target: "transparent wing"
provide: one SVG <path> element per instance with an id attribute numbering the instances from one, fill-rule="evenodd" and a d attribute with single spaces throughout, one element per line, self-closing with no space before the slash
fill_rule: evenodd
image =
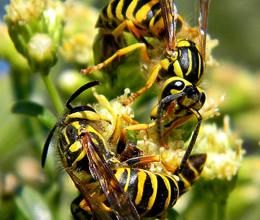
<path id="1" fill-rule="evenodd" d="M 102 189 L 112 210 L 113 210 L 116 217 L 121 220 L 139 220 L 140 218 L 136 209 L 132 202 L 123 189 L 120 185 L 104 158 L 100 153 L 96 145 L 93 143 L 92 138 L 90 133 L 86 133 L 84 142 L 85 144 L 84 148 L 89 159 L 89 166 L 92 173 L 96 178 L 99 182 Z"/>
<path id="2" fill-rule="evenodd" d="M 175 51 L 175 50 L 177 46 L 177 27 L 178 15 L 177 8 L 174 3 L 173 0 L 160 0 L 161 7 L 162 11 L 162 16 L 164 21 L 166 32 L 167 46 L 167 50 L 170 51 Z"/>
<path id="3" fill-rule="evenodd" d="M 200 40 L 200 47 L 201 53 L 203 60 L 205 60 L 206 42 L 207 28 L 208 20 L 209 8 L 210 0 L 198 0 L 199 14 L 199 22 Z"/>
<path id="4" fill-rule="evenodd" d="M 76 187 L 80 192 L 86 201 L 92 212 L 94 217 L 98 218 L 96 219 L 112 220 L 100 207 L 97 202 L 93 199 L 90 193 L 90 191 L 87 187 L 83 187 L 85 186 L 85 182 L 81 180 L 74 174 L 72 169 L 68 167 L 64 169 L 66 170 L 66 171 L 69 175 L 74 183 Z"/>

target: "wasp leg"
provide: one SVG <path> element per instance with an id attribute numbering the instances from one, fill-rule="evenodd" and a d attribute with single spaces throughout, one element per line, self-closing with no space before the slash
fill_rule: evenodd
<path id="1" fill-rule="evenodd" d="M 149 128 L 154 126 L 156 124 L 155 122 L 148 124 L 138 124 L 140 123 L 134 120 L 128 116 L 123 114 L 120 114 L 120 118 L 121 118 L 125 121 L 130 124 L 133 124 L 129 126 L 127 126 L 121 129 L 121 133 L 120 140 L 121 143 L 125 143 L 126 139 L 127 130 L 128 131 L 132 131 L 141 130 L 145 130 L 149 129 Z"/>
<path id="2" fill-rule="evenodd" d="M 100 95 L 97 93 L 95 89 L 93 89 L 93 93 L 95 97 L 100 104 L 104 104 L 111 115 L 113 119 L 114 117 L 115 119 L 116 114 L 113 109 L 111 105 L 107 99 L 104 95 Z"/>
<path id="3" fill-rule="evenodd" d="M 174 166 L 173 166 L 169 163 L 161 159 L 161 162 L 164 167 L 167 171 L 171 173 L 176 173 L 174 172 L 178 169 L 178 165 Z"/>
<path id="4" fill-rule="evenodd" d="M 102 195 L 98 197 L 97 202 L 98 200 L 98 204 L 102 211 L 107 212 L 112 212 L 112 209 L 105 205 L 104 202 L 105 200 L 106 202 L 106 198 L 104 194 L 102 194 Z M 91 209 L 85 199 L 84 199 L 80 202 L 79 206 L 81 206 L 79 207 L 86 211 L 91 211 Z"/>
<path id="5" fill-rule="evenodd" d="M 134 120 L 130 117 L 126 115 L 122 114 L 121 114 L 117 116 L 117 120 L 115 129 L 113 135 L 112 135 L 113 137 L 111 141 L 111 143 L 115 143 L 118 139 L 119 140 L 118 144 L 117 151 L 120 152 L 125 148 L 126 140 L 126 136 L 128 129 L 131 130 L 145 130 L 149 128 L 149 125 L 145 124 L 140 124 L 136 121 Z M 127 126 L 123 128 L 122 123 L 122 119 L 128 123 L 130 124 L 134 124 L 131 126 Z"/>
<path id="6" fill-rule="evenodd" d="M 115 127 L 113 132 L 111 136 L 112 137 L 111 142 L 112 144 L 117 142 L 117 140 L 119 140 L 121 135 L 122 125 L 121 118 L 116 114 L 111 105 L 105 96 L 97 94 L 95 90 L 93 92 L 95 97 L 100 104 L 104 104 L 107 109 L 111 115 L 113 119 L 116 118 Z"/>
<path id="7" fill-rule="evenodd" d="M 127 130 L 128 131 L 146 130 L 156 125 L 156 122 L 153 122 L 149 124 L 140 124 L 136 121 L 132 119 L 129 116 L 123 115 L 120 116 L 127 122 L 133 124 L 133 125 L 125 127 L 122 130 L 122 132 L 120 140 L 121 141 L 124 143 L 126 139 Z M 163 148 L 167 149 L 169 148 L 168 145 L 162 142 L 160 142 L 160 146 L 165 147 Z"/>
<path id="8" fill-rule="evenodd" d="M 127 131 L 144 130 L 146 130 L 154 126 L 155 126 L 156 122 L 153 122 L 149 124 L 140 124 L 136 121 L 129 117 L 129 116 L 123 114 L 119 116 L 128 123 L 134 125 L 124 127 L 122 130 L 123 135 L 126 135 Z"/>
<path id="9" fill-rule="evenodd" d="M 156 217 L 160 220 L 165 220 L 167 217 L 167 212 L 165 212 L 161 215 Z"/>
<path id="10" fill-rule="evenodd" d="M 146 130 L 153 125 L 144 124 L 140 124 L 127 115 L 123 114 L 117 115 L 113 109 L 111 105 L 105 96 L 97 94 L 94 89 L 94 95 L 100 104 L 104 104 L 109 112 L 111 114 L 112 118 L 116 118 L 115 127 L 112 136 L 111 134 L 112 140 L 111 138 L 111 143 L 115 143 L 119 140 L 121 143 L 125 143 L 127 130 Z M 133 125 L 135 126 L 128 126 L 124 128 L 122 128 L 122 122 L 121 118 L 122 119 L 128 123 Z"/>
<path id="11" fill-rule="evenodd" d="M 122 135 L 122 123 L 121 118 L 117 115 L 116 123 L 114 131 L 112 135 L 111 143 L 113 144 L 114 143 L 118 141 L 116 140 L 120 140 Z"/>
<path id="12" fill-rule="evenodd" d="M 193 115 L 197 118 L 198 121 L 193 133 L 189 144 L 183 157 L 180 165 L 178 169 L 178 173 L 181 173 L 187 161 L 192 150 L 194 146 L 198 135 L 202 120 L 202 118 L 199 112 L 194 109 L 191 108 L 188 110 L 192 112 L 192 115 L 189 115 L 185 117 L 179 119 L 172 123 L 169 129 L 163 134 L 163 138 L 167 136 L 172 130 L 182 125 L 188 121 Z M 161 146 L 164 146 L 164 143 L 160 142 Z"/>
<path id="13" fill-rule="evenodd" d="M 130 117 L 129 116 L 124 114 L 120 114 L 120 117 L 129 124 L 135 125 L 139 125 L 139 122 L 138 122 L 134 120 Z"/>
<path id="14" fill-rule="evenodd" d="M 169 134 L 173 131 L 172 130 L 186 123 L 193 115 L 190 115 L 179 119 L 173 123 L 171 125 L 169 129 L 163 134 L 163 138 L 164 138 Z"/>
<path id="15" fill-rule="evenodd" d="M 112 31 L 112 34 L 115 38 L 117 41 L 117 37 L 123 32 L 123 30 L 127 28 L 134 36 L 139 43 L 145 43 L 145 44 L 149 49 L 153 49 L 152 45 L 149 44 L 144 37 L 140 34 L 140 30 L 136 28 L 136 27 L 132 21 L 130 20 L 126 20 L 120 24 L 117 28 Z"/>
<path id="16" fill-rule="evenodd" d="M 187 161 L 194 146 L 196 142 L 200 128 L 202 121 L 202 117 L 198 111 L 194 109 L 190 108 L 189 111 L 191 111 L 195 117 L 196 117 L 198 121 L 195 128 L 191 138 L 190 142 L 182 159 L 180 166 L 178 170 L 178 173 L 181 173 L 186 164 Z"/>
<path id="17" fill-rule="evenodd" d="M 128 131 L 132 130 L 130 131 L 142 130 L 146 130 L 154 126 L 155 126 L 156 123 L 154 121 L 153 123 L 147 124 L 137 124 L 130 126 L 124 127 L 122 130 L 123 135 L 125 135 L 127 132 Z"/>
<path id="18" fill-rule="evenodd" d="M 137 157 L 129 159 L 123 162 L 122 164 L 127 164 L 129 166 L 144 165 L 150 163 L 156 162 L 160 162 L 161 161 L 160 156 L 139 156 L 141 157 Z"/>
<path id="19" fill-rule="evenodd" d="M 151 72 L 151 74 L 148 79 L 144 87 L 139 90 L 133 94 L 127 99 L 123 102 L 123 105 L 128 105 L 141 95 L 146 91 L 150 89 L 151 87 L 155 82 L 157 78 L 159 72 L 162 68 L 162 65 L 160 64 L 158 64 L 154 66 Z"/>
<path id="20" fill-rule="evenodd" d="M 126 47 L 119 50 L 113 55 L 102 63 L 101 63 L 97 65 L 86 69 L 82 69 L 81 72 L 81 74 L 85 75 L 85 74 L 94 72 L 94 71 L 102 69 L 104 67 L 114 60 L 117 57 L 121 58 L 120 57 L 137 49 L 140 48 L 141 50 L 142 59 L 146 62 L 148 63 L 150 60 L 150 58 L 147 51 L 147 46 L 143 43 L 137 43 Z"/>

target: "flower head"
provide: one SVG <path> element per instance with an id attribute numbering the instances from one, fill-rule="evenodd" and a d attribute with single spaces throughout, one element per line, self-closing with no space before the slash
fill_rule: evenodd
<path id="1" fill-rule="evenodd" d="M 238 171 L 239 171 L 245 150 L 242 149 L 242 140 L 237 137 L 231 130 L 229 124 L 229 117 L 226 116 L 224 119 L 224 129 L 217 129 L 217 125 L 204 125 L 201 130 L 197 143 L 195 147 L 195 151 L 207 153 L 207 161 L 203 171 L 201 175 L 203 179 L 203 184 L 205 185 L 205 189 L 210 192 L 215 201 L 225 201 L 228 197 L 229 193 L 234 189 L 237 178 Z"/>

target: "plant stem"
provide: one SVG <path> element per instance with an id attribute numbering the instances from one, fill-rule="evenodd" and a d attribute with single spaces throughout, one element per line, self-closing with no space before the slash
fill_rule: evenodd
<path id="1" fill-rule="evenodd" d="M 63 105 L 57 91 L 54 86 L 51 80 L 50 79 L 49 74 L 40 74 L 50 95 L 57 112 L 60 115 L 62 115 L 63 111 Z"/>
<path id="2" fill-rule="evenodd" d="M 221 200 L 217 201 L 217 220 L 227 220 L 226 213 L 226 204 L 227 204 L 226 200 Z"/>

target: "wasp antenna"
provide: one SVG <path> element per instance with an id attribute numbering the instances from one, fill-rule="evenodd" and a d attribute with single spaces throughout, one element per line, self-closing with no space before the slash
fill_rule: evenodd
<path id="1" fill-rule="evenodd" d="M 183 157 L 180 165 L 178 171 L 178 173 L 181 173 L 183 169 L 184 168 L 187 161 L 194 146 L 196 142 L 198 135 L 199 131 L 202 121 L 202 117 L 200 113 L 196 110 L 192 108 L 190 108 L 189 111 L 190 111 L 195 115 L 198 120 L 198 121 L 194 130 L 192 137 L 188 146 Z"/>
<path id="2" fill-rule="evenodd" d="M 54 133 L 57 127 L 59 126 L 60 122 L 58 122 L 58 124 L 57 122 L 49 133 L 47 138 L 44 144 L 42 155 L 42 167 L 44 167 L 47 156 L 49 146 Z"/>
<path id="3" fill-rule="evenodd" d="M 157 125 L 159 141 L 162 142 L 163 135 L 162 134 L 162 122 L 163 110 L 165 106 L 168 102 L 172 101 L 182 96 L 184 96 L 187 94 L 184 92 L 180 92 L 182 93 L 172 94 L 174 95 L 169 95 L 162 99 L 158 106 L 157 115 Z"/>
<path id="4" fill-rule="evenodd" d="M 76 98 L 83 92 L 88 89 L 94 86 L 102 84 L 98 81 L 93 81 L 91 82 L 90 82 L 86 84 L 81 87 L 75 92 L 73 93 L 66 103 L 66 107 L 70 110 L 74 109 L 73 108 L 73 106 L 71 104 L 72 101 Z"/>
<path id="5" fill-rule="evenodd" d="M 209 8 L 210 0 L 198 0 L 199 14 L 199 22 L 200 46 L 201 53 L 203 60 L 205 60 L 206 52 L 206 44 L 207 26 L 208 20 Z"/>

